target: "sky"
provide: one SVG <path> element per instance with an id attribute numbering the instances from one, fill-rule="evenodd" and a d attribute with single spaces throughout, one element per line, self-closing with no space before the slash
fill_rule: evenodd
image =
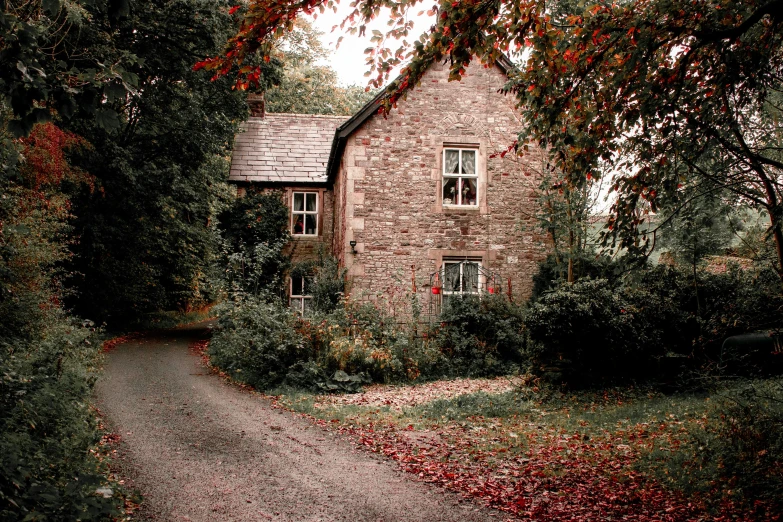
<path id="1" fill-rule="evenodd" d="M 321 40 L 325 47 L 331 50 L 333 54 L 325 61 L 337 72 L 340 82 L 344 85 L 356 84 L 366 86 L 369 79 L 363 75 L 369 70 L 365 62 L 366 56 L 363 51 L 372 45 L 369 36 L 361 37 L 346 34 L 338 28 L 332 33 L 332 27 L 339 24 L 352 9 L 347 0 L 343 0 L 344 3 L 340 4 L 337 13 L 327 10 L 324 14 L 319 14 L 313 22 L 313 26 L 324 33 Z M 411 41 L 416 38 L 430 26 L 426 16 L 422 16 L 420 20 L 414 18 L 415 24 L 412 37 L 407 41 Z M 371 34 L 372 29 L 376 29 L 385 33 L 388 29 L 387 18 L 380 17 L 367 26 L 367 34 Z M 336 50 L 336 42 L 342 34 L 344 38 Z"/>

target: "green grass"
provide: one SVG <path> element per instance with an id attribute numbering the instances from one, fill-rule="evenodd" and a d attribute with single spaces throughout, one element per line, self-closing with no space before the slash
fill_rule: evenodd
<path id="1" fill-rule="evenodd" d="M 664 395 L 656 391 L 632 388 L 573 393 L 525 388 L 503 393 L 478 392 L 450 398 L 438 398 L 418 406 L 395 410 L 387 406 L 319 404 L 317 396 L 294 390 L 281 390 L 280 402 L 286 407 L 339 425 L 372 426 L 376 429 L 435 432 L 449 444 L 459 444 L 460 439 L 470 441 L 460 458 L 471 460 L 473 455 L 493 455 L 481 465 L 492 467 L 549 445 L 560 460 L 572 456 L 558 441 L 561 437 L 576 437 L 596 452 L 594 460 L 620 458 L 626 473 L 640 473 L 715 510 L 726 505 L 735 505 L 737 510 L 750 509 L 758 498 L 767 502 L 760 515 L 763 520 L 778 509 L 775 495 L 780 481 L 774 476 L 776 468 L 763 459 L 746 465 L 747 456 L 737 453 L 736 440 L 744 436 L 744 431 L 734 434 L 731 422 L 739 413 L 732 409 L 736 397 L 751 386 L 780 390 L 781 380 L 729 383 L 710 392 Z M 768 424 L 755 426 L 757 415 L 769 415 L 773 423 L 782 421 L 773 401 L 773 409 L 743 415 L 739 429 L 769 437 L 771 458 L 780 459 L 780 444 Z M 569 468 L 559 460 L 553 460 L 547 471 L 557 477 Z M 622 456 L 627 450 L 633 454 L 632 467 Z M 750 476 L 767 473 L 769 477 Z M 713 460 L 705 459 L 708 451 Z"/>

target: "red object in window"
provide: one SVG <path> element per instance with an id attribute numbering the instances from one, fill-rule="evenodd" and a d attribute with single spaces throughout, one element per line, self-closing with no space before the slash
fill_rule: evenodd
<path id="1" fill-rule="evenodd" d="M 431 290 L 432 290 L 432 294 L 436 295 L 440 294 L 441 288 L 436 286 L 433 286 Z"/>
<path id="2" fill-rule="evenodd" d="M 490 294 L 494 294 L 495 293 L 495 289 L 494 287 L 490 287 L 489 286 L 488 291 Z"/>

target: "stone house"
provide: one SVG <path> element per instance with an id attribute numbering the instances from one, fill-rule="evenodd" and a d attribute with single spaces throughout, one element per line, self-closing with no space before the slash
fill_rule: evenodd
<path id="1" fill-rule="evenodd" d="M 455 295 L 486 292 L 510 292 L 515 299 L 525 299 L 530 293 L 537 262 L 547 254 L 547 240 L 536 228 L 536 189 L 540 179 L 541 153 L 534 150 L 522 157 L 499 154 L 513 144 L 521 124 L 513 98 L 498 92 L 506 80 L 506 62 L 488 68 L 473 62 L 460 82 L 449 82 L 446 65 L 432 65 L 418 86 L 385 117 L 378 113 L 378 100 L 373 100 L 352 117 L 288 114 L 257 114 L 250 118 L 237 138 L 229 178 L 241 188 L 249 185 L 282 190 L 291 213 L 294 261 L 311 258 L 320 250 L 333 254 L 348 273 L 347 291 L 356 299 L 372 300 L 415 289 L 426 309 L 438 311 L 441 304 Z M 290 299 L 293 307 L 307 308 L 307 280 L 290 281 Z"/>

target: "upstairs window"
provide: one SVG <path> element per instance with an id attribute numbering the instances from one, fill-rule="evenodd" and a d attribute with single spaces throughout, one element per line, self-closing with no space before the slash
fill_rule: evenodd
<path id="1" fill-rule="evenodd" d="M 306 315 L 310 308 L 312 303 L 311 285 L 312 283 L 310 278 L 306 276 L 292 276 L 290 279 L 290 291 L 289 304 L 291 308 L 303 315 Z"/>
<path id="2" fill-rule="evenodd" d="M 477 149 L 467 149 L 445 148 L 443 152 L 443 201 L 443 206 L 453 206 L 476 207 L 478 202 L 478 173 L 476 165 L 477 155 Z"/>
<path id="3" fill-rule="evenodd" d="M 316 236 L 318 233 L 318 194 L 309 192 L 293 192 L 292 211 L 292 234 L 295 236 Z"/>

